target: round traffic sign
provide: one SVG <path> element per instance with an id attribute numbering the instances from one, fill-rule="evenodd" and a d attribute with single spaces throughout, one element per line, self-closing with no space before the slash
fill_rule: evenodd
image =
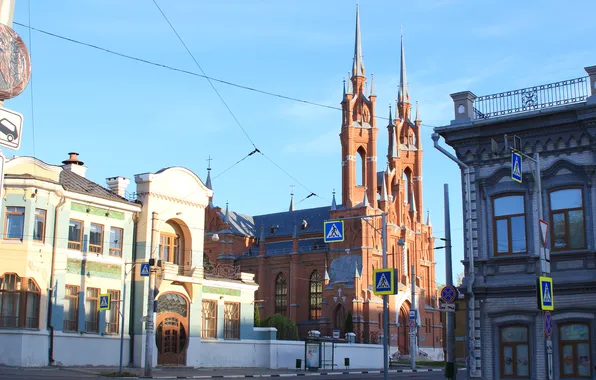
<path id="1" fill-rule="evenodd" d="M 552 335 L 553 326 L 552 317 L 551 313 L 548 311 L 546 311 L 544 315 L 544 325 L 545 333 L 547 337 L 551 337 Z"/>
<path id="2" fill-rule="evenodd" d="M 29 53 L 22 39 L 13 29 L 6 25 L 0 23 L 0 100 L 5 100 L 13 98 L 20 94 L 28 84 L 31 76 L 31 66 Z"/>
<path id="3" fill-rule="evenodd" d="M 441 293 L 441 297 L 445 302 L 450 303 L 454 302 L 457 297 L 457 289 L 453 286 L 449 285 L 442 288 Z"/>

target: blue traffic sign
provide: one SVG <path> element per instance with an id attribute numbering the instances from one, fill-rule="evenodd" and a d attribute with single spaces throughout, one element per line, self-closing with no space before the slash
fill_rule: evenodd
<path id="1" fill-rule="evenodd" d="M 511 169 L 511 177 L 513 180 L 517 182 L 522 183 L 522 158 L 521 154 L 516 152 L 512 152 Z"/>
<path id="2" fill-rule="evenodd" d="M 552 316 L 550 312 L 548 311 L 546 311 L 544 315 L 544 325 L 545 333 L 547 337 L 551 337 L 552 335 L 553 325 Z"/>
<path id="3" fill-rule="evenodd" d="M 554 292 L 552 278 L 540 276 L 539 279 L 539 284 L 538 290 L 539 288 L 540 294 L 539 299 L 540 303 L 539 305 L 541 310 L 545 310 L 554 311 Z"/>
<path id="4" fill-rule="evenodd" d="M 339 221 L 328 221 L 324 222 L 324 243 L 339 242 L 344 242 L 344 220 Z"/>
<path id="5" fill-rule="evenodd" d="M 442 288 L 441 293 L 441 297 L 445 302 L 450 303 L 454 302 L 457 298 L 458 296 L 458 292 L 456 288 L 453 286 L 449 285 Z"/>
<path id="6" fill-rule="evenodd" d="M 140 276 L 144 277 L 148 277 L 150 274 L 150 267 L 149 263 L 142 263 L 141 265 L 140 272 Z"/>
<path id="7" fill-rule="evenodd" d="M 111 302 L 111 294 L 107 293 L 109 294 L 100 294 L 99 299 L 98 310 L 100 311 L 105 310 L 110 310 Z"/>
<path id="8" fill-rule="evenodd" d="M 373 271 L 374 283 L 374 295 L 393 295 L 397 294 L 398 289 L 397 282 L 397 270 L 392 268 L 388 268 L 384 269 L 377 269 Z"/>

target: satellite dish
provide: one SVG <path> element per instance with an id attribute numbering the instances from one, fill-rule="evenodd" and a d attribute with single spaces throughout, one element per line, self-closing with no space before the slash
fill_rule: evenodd
<path id="1" fill-rule="evenodd" d="M 29 82 L 31 74 L 31 66 L 29 53 L 21 37 L 11 28 L 3 24 L 0 24 L 0 100 L 5 100 L 13 98 L 19 95 L 27 86 Z"/>

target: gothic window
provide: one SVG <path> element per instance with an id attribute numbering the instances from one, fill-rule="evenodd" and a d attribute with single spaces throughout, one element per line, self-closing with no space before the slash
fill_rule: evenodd
<path id="1" fill-rule="evenodd" d="M 529 378 L 530 359 L 528 327 L 519 325 L 511 325 L 509 326 L 504 326 L 500 328 L 500 350 L 501 378 Z"/>
<path id="2" fill-rule="evenodd" d="M 322 302 L 322 280 L 320 275 L 318 271 L 314 270 L 310 276 L 309 285 L 309 320 L 319 320 L 321 316 Z"/>
<path id="3" fill-rule="evenodd" d="M 403 195 L 404 203 L 406 204 L 410 203 L 411 185 L 410 181 L 411 179 L 411 170 L 407 167 L 403 172 L 402 176 L 403 190 Z"/>
<path id="4" fill-rule="evenodd" d="M 552 227 L 551 240 L 553 250 L 576 249 L 581 249 L 586 247 L 585 227 L 585 222 L 583 208 L 583 191 L 579 188 L 569 188 L 552 192 L 550 194 L 551 224 Z"/>
<path id="5" fill-rule="evenodd" d="M 0 328 L 39 328 L 40 289 L 33 279 L 24 279 L 13 273 L 5 273 L 0 279 Z"/>
<path id="6" fill-rule="evenodd" d="M 526 237 L 524 195 L 505 195 L 493 199 L 493 210 L 494 248 L 497 255 L 502 254 L 525 253 L 527 250 Z"/>
<path id="7" fill-rule="evenodd" d="M 185 298 L 178 294 L 172 293 L 165 293 L 159 297 L 157 304 L 157 313 L 176 313 L 186 318 L 188 309 L 187 302 Z"/>
<path id="8" fill-rule="evenodd" d="M 360 146 L 357 151 L 356 158 L 356 186 L 366 186 L 366 152 L 362 146 Z"/>
<path id="9" fill-rule="evenodd" d="M 287 286 L 286 277 L 281 273 L 276 277 L 275 288 L 275 314 L 287 315 Z"/>
<path id="10" fill-rule="evenodd" d="M 366 123 L 370 123 L 371 115 L 370 116 L 370 111 L 368 107 L 363 107 L 363 122 Z"/>

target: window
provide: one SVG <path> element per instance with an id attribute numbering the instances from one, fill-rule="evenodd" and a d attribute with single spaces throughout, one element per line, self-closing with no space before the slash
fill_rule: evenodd
<path id="1" fill-rule="evenodd" d="M 210 300 L 202 300 L 202 323 L 201 338 L 216 338 L 217 310 L 217 302 Z"/>
<path id="2" fill-rule="evenodd" d="M 109 255 L 113 256 L 122 257 L 122 246 L 123 228 L 111 227 L 110 232 Z"/>
<path id="3" fill-rule="evenodd" d="M 32 278 L 27 279 L 22 278 L 13 273 L 5 273 L 0 279 L 0 328 L 39 328 L 40 289 Z"/>
<path id="4" fill-rule="evenodd" d="M 356 164 L 355 168 L 356 172 L 356 186 L 366 186 L 366 152 L 361 145 L 356 152 Z"/>
<path id="5" fill-rule="evenodd" d="M 86 292 L 85 303 L 85 331 L 89 333 L 97 333 L 99 325 L 98 320 L 99 313 L 98 306 L 99 296 L 100 290 L 97 288 L 87 288 Z"/>
<path id="6" fill-rule="evenodd" d="M 78 329 L 78 322 L 79 300 L 79 287 L 71 285 L 66 285 L 65 290 L 64 313 L 64 323 L 63 330 L 65 332 L 76 332 Z"/>
<path id="7" fill-rule="evenodd" d="M 508 254 L 523 253 L 527 252 L 525 218 L 525 208 L 524 201 L 525 197 L 522 195 L 510 195 L 494 198 L 493 203 L 493 220 L 495 241 L 494 242 L 496 254 Z"/>
<path id="8" fill-rule="evenodd" d="M 36 209 L 35 216 L 33 238 L 34 241 L 39 241 L 44 242 L 45 238 L 46 211 L 42 209 Z"/>
<path id="9" fill-rule="evenodd" d="M 103 225 L 91 223 L 90 227 L 89 246 L 89 251 L 98 254 L 102 254 L 103 250 Z"/>
<path id="10" fill-rule="evenodd" d="M 560 373 L 561 377 L 586 378 L 592 378 L 590 360 L 590 351 L 589 328 L 587 323 L 567 323 L 559 326 L 559 353 Z"/>
<path id="11" fill-rule="evenodd" d="M 275 313 L 277 314 L 286 315 L 287 311 L 287 284 L 285 276 L 281 272 L 277 277 L 275 285 Z"/>
<path id="12" fill-rule="evenodd" d="M 162 259 L 167 262 L 175 264 L 179 264 L 179 237 L 173 234 L 161 233 L 160 238 L 160 252 Z"/>
<path id="13" fill-rule="evenodd" d="M 68 246 L 69 250 L 70 249 L 82 251 L 82 244 L 83 226 L 83 222 L 78 220 L 71 219 L 69 222 Z"/>
<path id="14" fill-rule="evenodd" d="M 106 327 L 105 332 L 108 334 L 119 334 L 119 326 L 120 316 L 119 312 L 120 306 L 120 291 L 116 290 L 108 290 L 108 294 L 110 294 L 111 303 L 110 310 L 106 311 L 105 313 Z"/>
<path id="15" fill-rule="evenodd" d="M 550 192 L 551 226 L 552 226 L 551 241 L 553 250 L 574 249 L 581 249 L 586 247 L 585 230 L 583 207 L 583 193 L 581 189 L 567 189 Z"/>
<path id="16" fill-rule="evenodd" d="M 5 227 L 4 231 L 5 239 L 23 240 L 24 223 L 24 219 L 25 207 L 11 207 L 6 207 Z"/>
<path id="17" fill-rule="evenodd" d="M 500 327 L 500 350 L 501 372 L 501 377 L 506 378 L 529 378 L 530 359 L 528 329 L 526 326 L 515 326 Z"/>
<path id="18" fill-rule="evenodd" d="M 240 304 L 238 303 L 224 302 L 224 339 L 240 339 Z"/>
<path id="19" fill-rule="evenodd" d="M 320 276 L 318 271 L 314 270 L 311 274 L 309 284 L 309 320 L 319 320 L 321 316 L 322 302 L 322 280 Z"/>

